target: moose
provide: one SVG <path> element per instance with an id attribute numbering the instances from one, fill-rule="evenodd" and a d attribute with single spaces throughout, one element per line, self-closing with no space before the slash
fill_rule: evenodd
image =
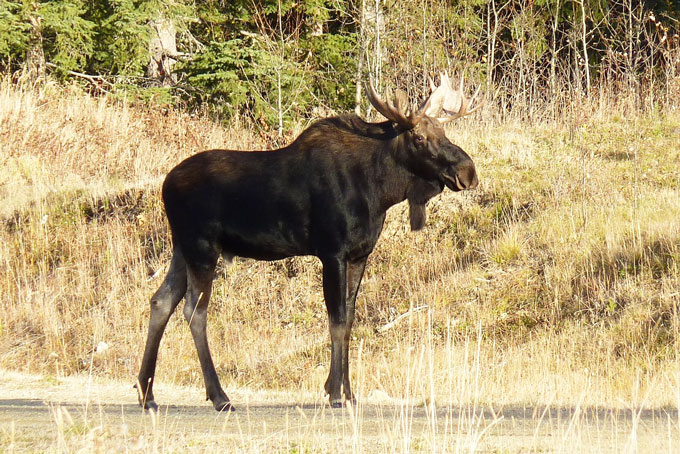
<path id="1" fill-rule="evenodd" d="M 411 230 L 422 229 L 426 220 L 426 203 L 446 187 L 454 191 L 473 189 L 479 184 L 473 160 L 461 149 L 448 140 L 442 126 L 446 122 L 471 114 L 484 103 L 471 107 L 479 90 L 469 100 L 464 94 L 462 77 L 458 89 L 453 89 L 447 74 L 442 74 L 438 88 L 430 79 L 432 91 L 427 99 L 417 107 L 409 108 L 406 94 L 398 89 L 392 102 L 383 101 L 369 82 L 366 94 L 371 104 L 388 121 L 371 123 L 349 114 L 319 120 L 306 129 L 290 145 L 276 150 L 255 152 L 220 150 L 203 151 L 184 160 L 168 173 L 162 187 L 162 196 L 171 234 L 173 253 L 167 276 L 152 297 L 148 335 L 137 383 L 139 402 L 145 409 L 158 410 L 152 391 L 159 345 L 169 318 L 182 298 L 186 299 L 183 311 L 197 350 L 206 388 L 206 397 L 218 411 L 234 410 L 220 383 L 209 349 L 206 331 L 207 311 L 216 264 L 220 256 L 229 262 L 235 256 L 269 261 L 304 255 L 317 256 L 322 264 L 323 294 L 328 315 L 331 344 L 330 372 L 324 387 L 332 407 L 337 408 L 354 399 L 350 384 L 348 342 L 355 314 L 355 302 L 368 257 L 380 235 L 388 208 L 407 199 Z"/>

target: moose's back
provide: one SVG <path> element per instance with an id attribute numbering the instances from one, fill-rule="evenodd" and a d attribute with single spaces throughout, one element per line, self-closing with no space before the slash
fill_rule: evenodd
<path id="1" fill-rule="evenodd" d="M 381 172 L 376 158 L 380 155 L 380 141 L 367 136 L 366 131 L 356 130 L 348 117 L 323 120 L 312 125 L 289 146 L 278 150 L 249 152 L 220 150 L 206 151 L 190 157 L 171 170 L 163 184 L 163 198 L 175 245 L 179 246 L 189 261 L 216 257 L 220 254 L 272 260 L 298 255 L 336 255 L 344 247 L 350 255 L 367 254 L 375 243 L 383 220 L 372 185 Z"/>

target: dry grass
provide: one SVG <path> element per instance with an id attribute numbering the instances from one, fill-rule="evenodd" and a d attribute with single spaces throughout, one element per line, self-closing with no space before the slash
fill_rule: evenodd
<path id="1" fill-rule="evenodd" d="M 391 398 L 456 405 L 540 405 L 630 408 L 677 406 L 679 380 L 680 302 L 680 113 L 621 118 L 596 111 L 576 125 L 460 124 L 448 135 L 474 157 L 481 179 L 480 189 L 463 195 L 446 192 L 429 203 L 427 229 L 418 233 L 407 232 L 406 206 L 393 207 L 377 249 L 371 256 L 358 301 L 358 322 L 354 329 L 353 355 L 361 348 L 360 394 L 383 393 Z M 60 377 L 84 372 L 133 382 L 146 334 L 149 297 L 160 283 L 171 254 L 158 191 L 164 174 L 184 157 L 206 148 L 257 149 L 265 146 L 255 133 L 238 125 L 227 128 L 177 112 L 157 112 L 86 97 L 75 88 L 66 90 L 49 84 L 28 91 L 5 83 L 0 84 L 0 294 L 0 368 Z M 329 344 L 318 263 L 309 257 L 268 263 L 240 260 L 218 272 L 229 277 L 215 281 L 208 331 L 215 361 L 229 395 L 245 388 L 320 393 L 327 373 Z M 161 347 L 158 376 L 161 382 L 202 387 L 195 349 L 180 313 L 172 318 Z M 404 312 L 426 305 L 384 333 L 377 330 Z"/>
<path id="2" fill-rule="evenodd" d="M 224 452 L 298 452 L 321 453 L 342 451 L 407 453 L 414 452 L 469 453 L 476 452 L 522 453 L 527 452 L 647 452 L 672 453 L 677 451 L 680 441 L 676 407 L 648 409 L 646 396 L 639 396 L 626 407 L 590 406 L 582 403 L 590 388 L 587 382 L 578 393 L 579 401 L 572 406 L 556 405 L 554 393 L 540 405 L 475 404 L 475 399 L 485 392 L 479 343 L 467 340 L 457 345 L 448 345 L 449 372 L 446 379 L 451 392 L 464 401 L 460 406 L 421 399 L 420 383 L 433 384 L 441 373 L 432 369 L 432 346 L 423 347 L 404 364 L 408 375 L 404 398 L 394 399 L 377 392 L 364 393 L 371 386 L 364 373 L 366 366 L 360 348 L 355 359 L 356 382 L 360 398 L 358 407 L 332 411 L 319 393 L 254 391 L 242 387 L 234 390 L 232 397 L 240 403 L 236 414 L 218 415 L 208 406 L 195 406 L 203 391 L 194 387 L 184 388 L 161 383 L 159 387 L 166 403 L 157 414 L 142 411 L 129 391 L 129 384 L 83 375 L 58 378 L 4 372 L 0 390 L 4 398 L 0 404 L 0 448 L 9 453 L 38 452 L 66 453 L 159 452 L 214 452 L 216 445 Z"/>

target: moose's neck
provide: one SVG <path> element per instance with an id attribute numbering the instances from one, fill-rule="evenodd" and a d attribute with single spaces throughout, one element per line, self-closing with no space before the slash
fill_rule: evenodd
<path id="1" fill-rule="evenodd" d="M 373 169 L 377 200 L 381 211 L 386 211 L 392 206 L 406 199 L 406 194 L 409 183 L 413 176 L 400 164 L 396 155 L 398 145 L 399 137 L 395 137 L 382 147 L 377 147 L 374 157 Z"/>
<path id="2" fill-rule="evenodd" d="M 428 201 L 443 190 L 443 185 L 438 181 L 430 181 L 418 176 L 408 168 L 408 163 L 403 155 L 401 137 L 395 137 L 382 149 L 376 153 L 377 162 L 375 179 L 378 190 L 378 201 L 381 211 L 385 211 L 394 205 L 408 199 L 409 203 L 409 215 L 412 230 L 418 230 L 424 226 L 426 216 L 425 206 Z"/>

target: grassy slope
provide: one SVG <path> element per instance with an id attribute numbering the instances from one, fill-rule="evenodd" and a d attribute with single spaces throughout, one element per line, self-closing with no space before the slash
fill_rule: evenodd
<path id="1" fill-rule="evenodd" d="M 417 233 L 408 232 L 405 206 L 392 208 L 381 240 L 370 260 L 359 298 L 353 364 L 360 395 L 379 390 L 391 396 L 454 402 L 595 404 L 612 406 L 677 404 L 679 340 L 680 260 L 680 114 L 651 117 L 619 118 L 594 114 L 577 125 L 476 125 L 465 119 L 448 135 L 474 157 L 482 180 L 479 190 L 463 195 L 446 192 L 429 203 L 427 229 Z M 2 83 L 0 95 L 0 368 L 60 375 L 85 371 L 133 381 L 146 334 L 149 298 L 162 279 L 171 254 L 158 191 L 164 174 L 184 157 L 213 146 L 248 150 L 264 146 L 250 131 L 237 127 L 227 129 L 180 113 L 142 111 L 49 86 L 27 92 Z M 215 282 L 209 328 L 213 354 L 225 386 L 321 391 L 328 365 L 328 339 L 318 263 L 309 257 L 269 263 L 240 260 L 218 272 L 229 277 Z M 161 348 L 159 380 L 201 385 L 202 380 L 190 334 L 179 312 L 171 321 Z M 412 307 L 428 306 L 382 333 L 376 330 Z"/>

